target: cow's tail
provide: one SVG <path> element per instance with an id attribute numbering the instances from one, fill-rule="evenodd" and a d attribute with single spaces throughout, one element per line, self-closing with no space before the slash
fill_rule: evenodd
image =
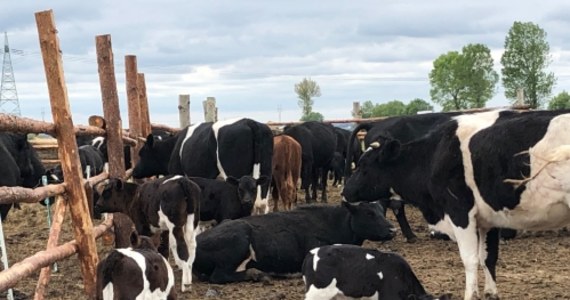
<path id="1" fill-rule="evenodd" d="M 373 123 L 361 123 L 355 127 L 351 134 L 347 144 L 346 164 L 345 167 L 345 182 L 348 177 L 352 174 L 352 163 L 354 154 L 352 153 L 353 151 L 353 146 L 355 138 L 360 130 L 367 130 L 367 131 L 371 129 L 373 125 Z"/>
<path id="2" fill-rule="evenodd" d="M 263 176 L 264 175 L 268 177 L 269 181 L 265 185 L 261 186 L 261 198 L 265 200 L 268 196 L 270 183 L 271 185 L 273 146 L 273 134 L 270 128 L 266 125 L 247 118 L 247 125 L 248 125 L 252 132 L 253 142 L 254 148 L 253 167 L 252 171 L 253 175 Z M 256 166 L 257 164 L 259 167 L 259 174 L 254 174 Z"/>
<path id="3" fill-rule="evenodd" d="M 201 194 L 201 190 L 199 186 L 195 182 L 191 181 L 188 177 L 184 176 L 178 181 L 180 185 L 184 192 L 184 194 L 187 200 L 187 206 L 186 210 L 187 214 L 194 214 L 194 228 L 196 228 L 200 219 L 200 210 Z"/>

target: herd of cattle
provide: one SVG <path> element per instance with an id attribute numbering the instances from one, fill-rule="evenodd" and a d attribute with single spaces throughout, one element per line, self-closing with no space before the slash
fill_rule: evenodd
<path id="1" fill-rule="evenodd" d="M 274 135 L 267 125 L 248 119 L 240 119 L 192 125 L 173 136 L 157 131 L 147 137 L 133 171 L 133 178 L 147 178 L 137 183 L 111 178 L 96 188 L 94 213 L 124 213 L 132 220 L 135 232 L 128 232 L 132 245 L 111 252 L 98 266 L 98 299 L 176 299 L 174 276 L 168 261 L 169 253 L 182 274 L 180 287 L 183 293 L 191 287 L 192 276 L 215 284 L 267 278 L 268 274 L 302 273 L 306 288 L 305 299 L 335 299 L 339 297 L 374 299 L 448 299 L 449 295 L 435 297 L 426 292 L 410 267 L 400 255 L 360 248 L 364 240 L 387 241 L 393 238 L 396 230 L 385 218 L 385 210 L 391 207 L 407 241 L 413 242 L 416 238 L 406 220 L 404 204 L 411 204 L 419 209 L 432 230 L 457 242 L 465 270 L 465 299 L 479 299 L 477 272 L 480 264 L 485 274 L 484 295 L 486 299 L 498 299 L 496 276 L 500 230 L 540 230 L 561 228 L 570 222 L 570 111 L 530 111 L 494 110 L 480 113 L 438 113 L 399 117 L 358 125 L 352 132 L 317 122 L 308 122 L 284 128 L 282 134 Z M 0 186 L 35 187 L 46 172 L 54 182 L 62 179 L 61 169 L 45 170 L 33 149 L 22 135 L 2 133 L 0 137 L 0 158 L 7 170 L 0 178 Z M 105 142 L 98 138 L 79 147 L 83 171 L 90 164 L 92 175 L 102 172 L 106 157 Z M 344 180 L 341 205 L 325 205 L 328 174 L 336 184 Z M 298 179 L 308 205 L 291 206 L 297 203 Z M 6 218 L 11 205 L 1 205 L 0 210 L 2 221 Z M 368 132 L 362 144 L 355 138 L 360 129 Z M 273 200 L 273 212 L 269 213 L 269 192 Z M 316 204 L 319 189 L 322 203 Z M 278 211 L 280 200 L 284 211 Z"/>

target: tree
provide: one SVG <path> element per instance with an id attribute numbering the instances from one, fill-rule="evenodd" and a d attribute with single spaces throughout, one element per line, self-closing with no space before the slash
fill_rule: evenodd
<path id="1" fill-rule="evenodd" d="M 297 94 L 299 99 L 298 103 L 302 110 L 302 117 L 308 116 L 312 111 L 312 107 L 314 102 L 311 98 L 321 96 L 320 86 L 314 81 L 309 78 L 305 78 L 300 82 L 295 85 L 295 91 Z"/>
<path id="2" fill-rule="evenodd" d="M 386 103 L 378 104 L 377 104 L 375 108 L 373 110 L 373 116 L 375 117 L 390 116 L 400 116 L 405 114 L 406 112 L 406 105 L 400 101 L 398 100 L 394 100 Z"/>
<path id="3" fill-rule="evenodd" d="M 481 44 L 468 44 L 462 48 L 462 52 L 453 51 L 440 55 L 433 63 L 434 67 L 429 75 L 431 87 L 430 93 L 432 100 L 442 106 L 444 111 L 484 107 L 486 102 L 495 94 L 495 87 L 498 80 L 498 74 L 493 69 L 493 61 L 488 46 Z"/>
<path id="4" fill-rule="evenodd" d="M 413 115 L 417 114 L 418 111 L 424 111 L 428 110 L 431 111 L 433 110 L 433 106 L 429 104 L 429 103 L 422 99 L 416 98 L 408 103 L 406 106 L 405 114 L 408 115 Z"/>
<path id="5" fill-rule="evenodd" d="M 569 94 L 565 91 L 563 91 L 553 98 L 551 100 L 548 105 L 548 109 L 551 110 L 570 109 L 570 94 Z"/>
<path id="6" fill-rule="evenodd" d="M 317 121 L 321 122 L 324 120 L 324 116 L 321 113 L 317 112 L 311 112 L 307 115 L 304 115 L 301 119 L 301 121 Z"/>
<path id="7" fill-rule="evenodd" d="M 369 101 L 365 101 L 361 107 L 362 114 L 362 118 L 371 118 L 373 114 L 373 111 L 376 105 L 371 102 L 373 101 L 367 100 Z"/>
<path id="8" fill-rule="evenodd" d="M 502 69 L 502 80 L 505 91 L 505 96 L 513 102 L 516 101 L 517 89 L 524 89 L 524 103 L 528 105 L 532 108 L 539 108 L 550 94 L 556 82 L 556 78 L 552 72 L 548 73 L 545 71 L 551 61 L 549 52 L 550 48 L 546 38 L 546 32 L 537 25 L 531 22 L 514 22 L 505 39 L 505 51 L 501 59 Z"/>

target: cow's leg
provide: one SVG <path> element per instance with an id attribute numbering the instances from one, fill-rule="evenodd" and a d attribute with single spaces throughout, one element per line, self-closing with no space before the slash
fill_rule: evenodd
<path id="1" fill-rule="evenodd" d="M 169 258 L 169 231 L 162 231 L 160 235 L 160 244 L 157 249 L 160 254 L 167 259 Z"/>
<path id="2" fill-rule="evenodd" d="M 477 232 L 477 228 L 474 214 L 470 213 L 467 222 L 467 227 L 464 228 L 457 226 L 446 216 L 452 226 L 454 234 L 456 238 L 460 254 L 465 270 L 465 291 L 464 300 L 472 300 L 479 299 L 478 283 L 477 278 L 477 274 L 479 262 L 479 238 Z"/>
<path id="3" fill-rule="evenodd" d="M 322 201 L 323 203 L 327 203 L 328 199 L 327 198 L 327 192 L 326 194 L 327 186 L 327 173 L 328 171 L 323 168 L 321 171 L 321 175 L 323 187 L 322 192 Z"/>
<path id="4" fill-rule="evenodd" d="M 166 222 L 168 228 L 169 236 L 169 241 L 170 249 L 173 255 L 176 264 L 182 271 L 182 276 L 181 291 L 185 292 L 191 283 L 191 271 L 189 267 L 188 262 L 189 258 L 188 247 L 185 240 L 183 229 L 181 226 L 176 226 L 170 222 Z"/>
<path id="5" fill-rule="evenodd" d="M 187 266 L 189 270 L 188 276 L 189 284 L 193 283 L 192 282 L 192 266 L 195 259 L 196 253 L 196 237 L 199 232 L 194 226 L 194 218 L 197 217 L 193 214 L 187 215 L 187 220 L 184 229 L 184 238 L 187 248 L 188 254 L 188 258 L 186 261 Z"/>
<path id="6" fill-rule="evenodd" d="M 403 234 L 408 242 L 411 243 L 417 241 L 417 236 L 413 232 L 410 226 L 405 214 L 404 203 L 400 200 L 390 200 L 390 206 L 399 224 Z"/>
<path id="7" fill-rule="evenodd" d="M 311 177 L 312 195 L 311 193 L 312 201 L 318 202 L 317 201 L 317 196 L 319 181 L 319 173 L 317 168 L 313 168 L 312 172 L 311 173 Z"/>
<path id="8" fill-rule="evenodd" d="M 274 205 L 273 210 L 274 212 L 278 211 L 278 208 L 279 196 L 282 190 L 281 189 L 281 178 L 277 179 L 279 180 L 274 180 L 273 185 L 272 183 L 272 188 L 271 192 Z"/>
<path id="9" fill-rule="evenodd" d="M 489 232 L 487 229 L 479 228 L 479 255 L 480 263 L 484 271 L 485 279 L 484 293 L 485 299 L 494 300 L 499 299 L 496 284 L 496 265 L 498 258 L 499 234 L 499 228 L 492 228 Z"/>

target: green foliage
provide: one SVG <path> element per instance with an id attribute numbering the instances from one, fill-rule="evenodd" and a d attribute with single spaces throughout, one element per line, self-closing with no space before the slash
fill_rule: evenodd
<path id="1" fill-rule="evenodd" d="M 481 44 L 468 44 L 462 48 L 462 52 L 453 51 L 440 55 L 433 63 L 434 66 L 429 75 L 431 87 L 430 94 L 433 102 L 441 105 L 444 111 L 474 108 L 484 107 L 486 102 L 494 95 L 496 83 L 498 82 L 498 74 L 493 69 L 493 61 L 488 46 Z"/>
<path id="2" fill-rule="evenodd" d="M 310 115 L 312 111 L 312 107 L 314 103 L 312 99 L 313 97 L 317 97 L 321 96 L 320 86 L 314 81 L 309 78 L 304 78 L 301 82 L 297 83 L 294 88 L 297 95 L 299 99 L 298 104 L 302 109 L 302 116 L 304 117 Z"/>
<path id="3" fill-rule="evenodd" d="M 394 100 L 389 102 L 376 105 L 372 112 L 373 116 L 400 116 L 405 114 L 406 112 L 406 105 L 400 101 L 398 100 Z"/>
<path id="4" fill-rule="evenodd" d="M 502 80 L 505 91 L 505 96 L 513 102 L 516 101 L 517 89 L 524 89 L 524 104 L 530 105 L 531 108 L 539 108 L 550 94 L 556 82 L 556 78 L 552 72 L 548 73 L 545 71 L 550 63 L 549 45 L 546 39 L 547 33 L 536 24 L 529 22 L 514 22 L 505 39 L 505 51 L 501 59 L 502 69 Z"/>
<path id="5" fill-rule="evenodd" d="M 405 114 L 408 115 L 415 115 L 419 111 L 433 110 L 433 106 L 429 104 L 429 103 L 422 99 L 416 98 L 406 105 L 406 110 Z"/>
<path id="6" fill-rule="evenodd" d="M 565 91 L 563 91 L 553 98 L 551 100 L 548 105 L 548 110 L 553 110 L 570 109 L 570 94 L 569 94 Z"/>
<path id="7" fill-rule="evenodd" d="M 303 116 L 301 119 L 301 121 L 317 121 L 321 122 L 324 120 L 324 116 L 321 113 L 312 111 L 308 114 Z"/>
<path id="8" fill-rule="evenodd" d="M 422 99 L 416 98 L 406 105 L 402 102 L 398 100 L 394 100 L 386 103 L 378 104 L 373 104 L 372 101 L 365 101 L 361 107 L 362 111 L 363 118 L 379 117 L 388 116 L 393 116 L 410 115 L 417 114 L 418 111 L 427 110 L 431 110 L 434 108 L 429 103 Z"/>

